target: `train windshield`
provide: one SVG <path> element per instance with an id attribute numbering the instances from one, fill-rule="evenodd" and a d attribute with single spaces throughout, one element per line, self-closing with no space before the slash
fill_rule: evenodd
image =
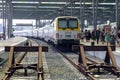
<path id="1" fill-rule="evenodd" d="M 69 28 L 77 28 L 78 23 L 77 19 L 69 19 L 68 24 L 69 22 Z"/>
<path id="2" fill-rule="evenodd" d="M 59 18 L 58 23 L 59 28 L 67 28 L 67 20 L 65 19 L 60 19 Z"/>
<path id="3" fill-rule="evenodd" d="M 65 19 L 61 18 L 63 19 L 58 19 L 58 24 L 59 28 L 77 28 L 78 23 L 77 19 L 73 18 L 66 19 L 64 18 Z"/>

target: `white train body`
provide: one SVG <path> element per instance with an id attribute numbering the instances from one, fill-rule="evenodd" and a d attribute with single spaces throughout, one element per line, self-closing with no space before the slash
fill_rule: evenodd
<path id="1" fill-rule="evenodd" d="M 32 36 L 34 36 L 34 38 L 38 38 L 38 33 L 39 35 L 38 30 L 39 29 L 34 29 L 32 32 Z"/>
<path id="2" fill-rule="evenodd" d="M 50 42 L 51 42 L 56 45 L 61 44 L 79 44 L 80 36 L 80 32 L 79 34 L 80 30 L 80 23 L 77 17 L 68 16 L 65 16 L 61 17 L 57 17 L 50 25 L 46 25 L 46 26 L 42 28 L 43 34 L 44 35 L 42 35 L 45 41 Z"/>
<path id="3" fill-rule="evenodd" d="M 77 17 L 68 16 L 64 16 L 60 17 L 55 18 L 55 20 L 50 24 L 45 25 L 44 27 L 31 30 L 21 32 L 23 33 L 19 35 L 31 37 L 44 39 L 45 41 L 50 42 L 56 45 L 63 44 L 79 44 L 80 38 L 80 22 L 78 18 Z"/>
<path id="4" fill-rule="evenodd" d="M 37 31 L 38 35 L 37 34 L 38 38 L 43 39 L 44 38 L 43 33 L 43 28 L 44 27 L 40 28 L 37 30 L 38 32 Z"/>

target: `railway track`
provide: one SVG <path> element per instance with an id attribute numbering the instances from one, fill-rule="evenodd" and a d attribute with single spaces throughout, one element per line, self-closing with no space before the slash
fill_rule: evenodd
<path id="1" fill-rule="evenodd" d="M 44 79 L 55 80 L 87 80 L 85 76 L 80 72 L 73 67 L 66 59 L 61 56 L 57 50 L 50 45 L 49 46 L 49 52 L 48 52 L 44 54 L 43 55 L 44 58 L 43 59 L 44 75 Z"/>
<path id="2" fill-rule="evenodd" d="M 8 53 L 9 55 L 9 52 L 5 52 L 4 54 L 1 54 L 2 59 L 3 57 L 3 61 L 1 61 L 0 67 L 1 65 L 0 72 L 0 80 L 2 80 L 2 79 L 5 74 L 4 74 L 6 70 L 7 72 L 8 68 L 7 65 L 8 67 L 8 62 L 7 62 L 9 57 Z M 23 53 L 17 52 L 13 53 L 15 54 L 16 62 L 16 63 L 20 63 L 22 59 L 23 59 L 26 54 L 26 53 L 21 52 Z M 20 55 L 19 56 L 19 54 L 20 54 Z"/>
<path id="3" fill-rule="evenodd" d="M 32 41 L 31 43 L 28 43 L 32 45 L 27 46 L 23 47 L 25 46 L 11 47 L 9 47 L 9 46 L 5 48 L 6 51 L 10 49 L 8 65 L 8 69 L 4 69 L 8 71 L 6 72 L 5 76 L 1 79 L 4 80 L 17 80 L 21 79 L 28 80 L 43 80 L 42 71 L 42 64 L 41 51 L 46 51 L 47 49 L 47 47 L 45 46 L 40 46 L 40 44 L 36 46 L 35 47 L 35 43 L 34 45 Z M 19 54 L 16 59 L 14 56 L 14 53 L 15 55 L 14 51 L 18 51 L 19 52 L 20 50 L 20 54 Z M 34 52 L 28 52 L 30 51 L 35 51 L 37 52 L 32 53 Z M 37 41 L 36 44 L 38 44 Z M 38 52 L 36 51 L 38 50 Z M 4 68 L 6 68 L 5 66 Z"/>
<path id="4" fill-rule="evenodd" d="M 103 80 L 107 78 L 107 79 L 114 80 L 119 80 L 119 78 L 110 72 L 103 69 L 99 70 L 102 72 L 98 73 L 97 74 L 98 69 L 96 69 L 96 68 L 91 70 L 89 74 L 83 73 L 84 74 L 81 73 L 82 69 L 82 68 L 83 67 L 79 66 L 78 59 L 78 55 L 75 54 L 77 53 L 72 52 L 68 53 L 70 52 L 66 53 L 65 53 L 58 49 L 52 46 L 53 50 L 53 53 L 56 53 L 56 50 L 58 54 L 59 53 L 66 59 L 76 68 L 81 72 L 79 74 L 83 75 L 80 77 L 82 77 L 81 80 L 84 79 L 85 80 L 89 79 L 87 80 Z M 103 63 L 103 60 L 95 57 L 94 56 L 90 56 L 86 55 L 89 56 L 87 58 L 87 62 L 90 63 L 94 63 L 98 64 Z M 55 59 L 52 59 L 55 60 L 56 58 L 58 56 L 55 56 Z M 53 58 L 53 54 L 51 54 L 52 56 Z M 58 65 L 60 64 L 54 63 Z M 59 78 L 58 75 L 57 78 Z M 68 73 L 69 75 L 69 70 Z M 50 78 L 53 79 L 55 78 Z M 69 80 L 68 77 L 67 79 Z M 55 61 L 51 61 L 53 62 Z M 80 80 L 80 78 L 78 79 Z"/>
<path id="5" fill-rule="evenodd" d="M 89 80 L 107 80 L 105 79 L 110 80 L 119 80 L 120 78 L 112 73 L 113 72 L 110 72 L 104 69 L 100 69 L 100 71 L 98 74 L 99 69 L 98 68 L 95 68 L 91 69 L 91 70 L 88 74 L 84 73 L 84 74 L 87 78 Z M 75 69 L 77 69 L 81 72 L 82 71 L 83 73 L 83 69 L 82 68 L 84 67 L 79 66 L 78 59 L 78 53 L 76 56 L 76 53 L 72 52 L 71 53 L 67 53 L 67 54 L 56 48 L 57 51 L 65 58 L 75 67 L 77 68 Z M 103 59 L 98 58 L 94 56 L 87 55 L 86 59 L 87 57 L 87 63 L 92 64 L 98 64 L 98 65 L 103 63 L 104 62 Z"/>
<path id="6" fill-rule="evenodd" d="M 101 69 L 101 73 L 99 74 L 93 72 L 93 71 L 97 71 L 99 69 L 92 69 L 90 73 L 89 74 L 83 73 L 81 73 L 82 69 L 82 68 L 83 67 L 79 66 L 78 59 L 78 55 L 75 54 L 77 53 L 71 52 L 63 52 L 57 48 L 54 47 L 50 45 L 49 46 L 49 52 L 47 52 L 43 53 L 42 58 L 43 56 L 43 67 L 44 75 L 44 79 L 55 80 L 59 80 L 57 79 L 62 80 L 105 80 L 106 78 L 110 80 L 119 80 L 116 76 L 109 72 L 104 70 L 105 69 Z M 11 78 L 10 80 L 24 79 L 25 80 L 37 80 L 37 75 L 34 73 L 37 73 L 33 70 L 27 70 L 27 76 L 25 73 L 26 70 L 24 69 L 22 70 L 17 70 Z M 37 58 L 38 54 L 37 53 L 33 54 L 30 52 L 31 53 L 27 53 L 25 57 L 24 58 L 24 59 L 19 60 L 18 58 L 19 62 L 17 62 L 25 65 L 23 66 L 26 66 L 30 64 L 36 63 L 38 62 Z M 95 63 L 99 62 L 99 64 L 102 60 L 92 56 L 89 56 L 89 58 L 87 58 L 87 62 L 90 63 Z M 41 41 L 35 40 L 34 39 L 30 41 L 33 43 L 32 46 L 38 46 L 38 44 L 49 45 L 45 43 Z M 23 54 L 22 54 L 18 56 L 23 56 Z"/>
<path id="7" fill-rule="evenodd" d="M 20 80 L 18 79 L 31 80 L 38 80 L 38 78 L 38 72 L 37 74 L 36 70 L 31 70 L 30 68 L 30 70 L 26 68 L 26 69 L 21 70 L 17 70 L 11 78 L 10 80 L 18 80 L 16 79 Z M 25 67 L 29 66 L 31 64 L 38 64 L 38 52 L 34 52 L 34 55 L 33 52 L 28 52 L 24 58 L 19 62 Z M 37 41 L 36 40 L 34 41 L 35 40 L 30 40 L 31 44 L 31 46 L 41 46 L 41 44 Z M 40 80 L 43 80 L 44 78 L 45 77 L 41 76 L 41 79 L 39 79 Z"/>

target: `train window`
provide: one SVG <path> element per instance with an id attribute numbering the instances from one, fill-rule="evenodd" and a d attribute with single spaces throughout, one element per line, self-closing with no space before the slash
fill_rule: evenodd
<path id="1" fill-rule="evenodd" d="M 69 28 L 77 28 L 78 23 L 77 19 L 69 19 Z"/>
<path id="2" fill-rule="evenodd" d="M 67 28 L 67 20 L 65 19 L 58 19 L 58 24 L 59 28 Z"/>

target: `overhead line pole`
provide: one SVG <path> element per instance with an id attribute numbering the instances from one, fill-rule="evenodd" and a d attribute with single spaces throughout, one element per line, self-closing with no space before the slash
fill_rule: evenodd
<path id="1" fill-rule="evenodd" d="M 95 31 L 97 28 L 97 10 L 98 0 L 92 0 L 93 4 L 93 18 L 92 22 L 93 20 L 93 26 Z"/>
<path id="2" fill-rule="evenodd" d="M 12 24 L 12 20 L 13 16 L 12 18 L 13 14 L 13 9 L 12 4 L 12 0 L 7 0 L 6 3 L 6 9 L 7 21 L 7 28 L 8 34 L 8 38 L 13 37 L 13 33 Z"/>
<path id="3" fill-rule="evenodd" d="M 120 5 L 120 1 L 119 0 L 115 0 L 116 6 L 115 5 L 116 9 L 116 21 L 117 31 L 120 27 L 120 20 L 119 22 L 120 18 L 119 20 L 120 16 L 119 14 L 120 10 L 119 12 Z"/>
<path id="4" fill-rule="evenodd" d="M 83 9 L 83 0 L 80 0 L 80 17 L 81 27 L 82 31 L 84 27 L 84 21 L 83 12 L 84 14 Z"/>
<path id="5" fill-rule="evenodd" d="M 71 17 L 73 14 L 73 2 L 74 1 L 70 0 L 71 10 Z"/>
<path id="6" fill-rule="evenodd" d="M 3 40 L 5 40 L 6 39 L 5 34 L 6 34 L 5 31 L 6 33 L 5 22 L 5 5 L 4 7 L 5 3 L 4 0 L 2 0 L 2 15 L 1 13 L 3 24 L 3 32 L 2 37 L 3 35 Z"/>

